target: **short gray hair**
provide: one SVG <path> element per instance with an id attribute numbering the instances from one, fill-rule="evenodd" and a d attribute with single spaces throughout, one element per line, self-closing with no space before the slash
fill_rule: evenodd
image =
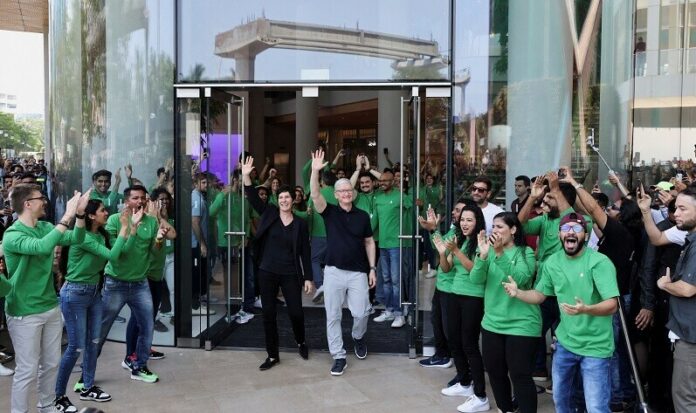
<path id="1" fill-rule="evenodd" d="M 349 179 L 345 178 L 340 178 L 342 179 L 337 180 L 335 184 L 334 183 L 334 187 L 335 191 L 339 186 L 346 184 L 347 184 L 352 190 L 353 186 Z"/>

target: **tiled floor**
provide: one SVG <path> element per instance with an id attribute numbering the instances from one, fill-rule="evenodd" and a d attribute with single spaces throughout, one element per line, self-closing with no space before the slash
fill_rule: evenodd
<path id="1" fill-rule="evenodd" d="M 304 361 L 295 353 L 281 353 L 281 363 L 269 371 L 261 372 L 257 368 L 266 356 L 262 351 L 237 351 L 222 349 L 211 351 L 168 348 L 161 348 L 168 354 L 164 360 L 151 361 L 149 367 L 162 378 L 158 384 L 146 384 L 131 380 L 128 373 L 120 367 L 123 351 L 123 344 L 107 343 L 99 362 L 97 374 L 98 384 L 113 396 L 113 401 L 104 404 L 82 402 L 72 392 L 70 398 L 78 407 L 95 406 L 109 413 L 126 412 L 298 412 L 360 412 L 399 412 L 456 412 L 456 406 L 464 401 L 460 398 L 450 398 L 440 395 L 440 388 L 455 375 L 454 369 L 426 369 L 404 356 L 371 355 L 365 360 L 358 360 L 353 356 L 348 356 L 348 368 L 342 377 L 329 376 L 331 360 L 328 353 L 311 353 L 309 361 Z M 11 377 L 0 377 L 0 412 L 9 412 Z M 539 395 L 539 413 L 554 412 L 550 395 Z M 70 385 L 78 378 L 75 373 Z"/>

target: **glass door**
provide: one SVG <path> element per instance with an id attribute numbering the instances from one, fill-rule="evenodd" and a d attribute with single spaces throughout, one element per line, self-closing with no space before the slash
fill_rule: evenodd
<path id="1" fill-rule="evenodd" d="M 207 179 L 206 199 L 208 207 L 208 269 L 204 279 L 208 309 L 201 339 L 206 349 L 210 350 L 216 346 L 230 334 L 238 324 L 235 319 L 241 316 L 240 308 L 245 292 L 244 274 L 250 270 L 250 264 L 247 260 L 246 248 L 249 225 L 249 208 L 245 199 L 238 171 L 239 158 L 245 153 L 245 97 L 217 89 L 205 89 L 206 98 L 204 107 L 205 131 L 201 158 L 203 162 L 201 170 Z"/>
<path id="2" fill-rule="evenodd" d="M 409 355 L 412 359 L 418 354 L 428 353 L 433 344 L 434 330 L 445 326 L 431 326 L 430 321 L 431 302 L 435 287 L 438 264 L 437 255 L 430 241 L 429 232 L 420 226 L 418 217 L 425 218 L 430 208 L 443 219 L 440 229 L 444 229 L 450 216 L 448 208 L 452 206 L 451 191 L 447 191 L 447 184 L 448 156 L 449 129 L 447 120 L 450 112 L 450 88 L 413 87 L 410 97 L 401 97 L 401 132 L 398 165 L 395 169 L 395 184 L 402 188 L 400 201 L 401 215 L 399 228 L 401 267 L 401 303 L 407 318 L 409 329 Z"/>

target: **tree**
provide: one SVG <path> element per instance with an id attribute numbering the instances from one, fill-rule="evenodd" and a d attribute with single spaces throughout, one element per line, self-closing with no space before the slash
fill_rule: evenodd
<path id="1" fill-rule="evenodd" d="M 19 151 L 39 151 L 43 145 L 43 122 L 16 122 L 12 114 L 0 113 L 0 148 L 10 148 Z"/>

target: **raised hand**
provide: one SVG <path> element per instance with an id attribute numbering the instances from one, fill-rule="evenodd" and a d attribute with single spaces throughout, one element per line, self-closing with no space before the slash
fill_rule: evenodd
<path id="1" fill-rule="evenodd" d="M 370 163 L 369 158 L 365 155 L 363 155 L 363 164 L 366 170 L 369 171 L 370 169 Z"/>
<path id="2" fill-rule="evenodd" d="M 560 190 L 559 183 L 559 179 L 558 175 L 556 171 L 551 171 L 546 174 L 546 178 L 548 181 L 549 185 L 549 189 L 552 191 L 558 191 Z"/>
<path id="3" fill-rule="evenodd" d="M 141 221 L 143 217 L 145 214 L 145 212 L 143 208 L 139 208 L 136 212 L 132 212 L 132 219 L 131 221 L 133 225 L 138 225 Z"/>
<path id="4" fill-rule="evenodd" d="M 90 187 L 87 191 L 82 194 L 79 199 L 76 208 L 76 213 L 80 215 L 83 215 L 85 211 L 87 205 L 90 199 L 91 191 L 92 193 L 93 188 Z"/>
<path id="5" fill-rule="evenodd" d="M 317 149 L 312 155 L 312 170 L 315 171 L 321 171 L 328 163 L 324 161 L 324 151 L 321 149 Z"/>
<path id="6" fill-rule="evenodd" d="M 226 185 L 222 188 L 222 192 L 227 195 L 228 194 L 231 192 L 233 192 L 233 188 L 232 185 Z"/>
<path id="7" fill-rule="evenodd" d="M 518 286 L 514 279 L 509 275 L 508 278 L 508 282 L 502 282 L 503 287 L 508 296 L 512 297 L 513 298 L 517 296 L 519 291 Z"/>
<path id="8" fill-rule="evenodd" d="M 241 169 L 242 175 L 247 177 L 250 176 L 251 171 L 254 169 L 253 162 L 254 162 L 254 158 L 252 156 L 248 156 L 241 165 Z"/>
<path id="9" fill-rule="evenodd" d="M 544 178 L 543 174 L 539 176 L 537 176 L 531 188 L 530 197 L 534 200 L 539 199 L 543 197 L 545 192 Z"/>
<path id="10" fill-rule="evenodd" d="M 489 239 L 493 242 L 491 243 L 489 242 L 498 256 L 503 252 L 503 246 L 502 238 L 494 234 L 493 233 Z"/>
<path id="11" fill-rule="evenodd" d="M 433 243 L 437 250 L 440 254 L 445 254 L 447 250 L 447 247 L 445 243 L 440 234 L 438 234 L 433 237 Z"/>
<path id="12" fill-rule="evenodd" d="M 80 201 L 81 193 L 77 191 L 74 191 L 74 195 L 66 204 L 64 216 L 65 220 L 69 221 L 73 218 L 76 213 L 79 201 Z"/>
<path id="13" fill-rule="evenodd" d="M 124 210 L 120 213 L 119 217 L 119 221 L 121 225 L 122 228 L 128 225 L 132 215 L 132 210 L 129 208 L 124 208 Z"/>
<path id="14" fill-rule="evenodd" d="M 479 251 L 479 255 L 482 259 L 486 259 L 489 252 L 490 247 L 485 230 L 481 230 L 477 236 L 478 245 Z"/>
<path id="15" fill-rule="evenodd" d="M 651 205 L 652 205 L 652 201 L 651 197 L 646 194 L 642 184 L 638 187 L 637 196 L 637 202 L 640 209 L 643 213 L 649 213 Z"/>
<path id="16" fill-rule="evenodd" d="M 457 245 L 457 237 L 456 235 L 451 238 L 445 241 L 445 245 L 448 251 L 453 252 L 457 251 L 459 248 Z"/>
<path id="17" fill-rule="evenodd" d="M 130 163 L 124 167 L 125 172 L 126 176 L 126 177 L 130 179 L 132 176 L 132 166 Z"/>

